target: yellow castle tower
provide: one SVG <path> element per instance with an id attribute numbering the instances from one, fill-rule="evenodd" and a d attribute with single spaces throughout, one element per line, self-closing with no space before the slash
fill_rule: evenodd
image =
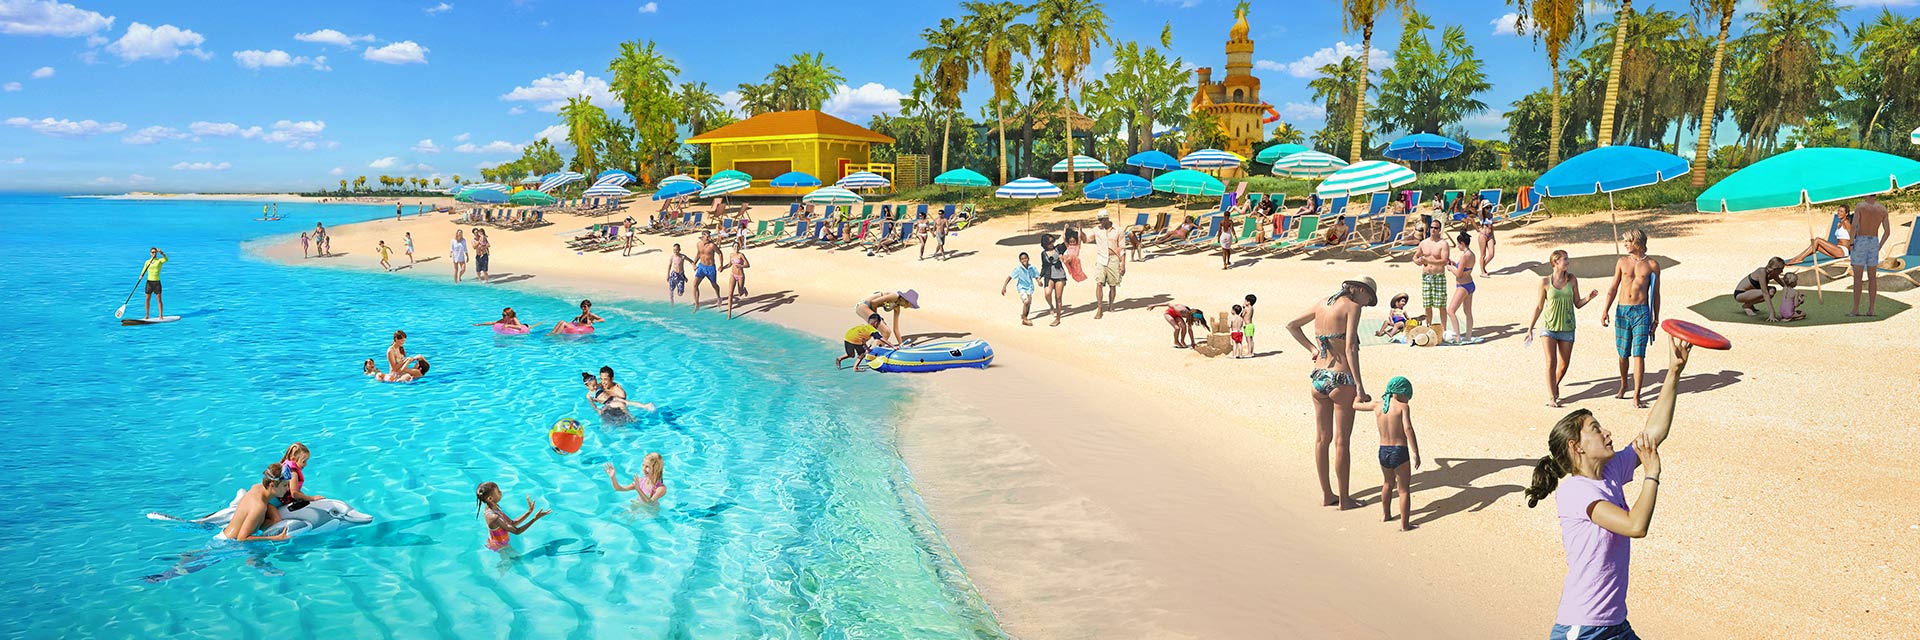
<path id="1" fill-rule="evenodd" d="M 1250 38 L 1246 12 L 1239 11 L 1225 46 L 1227 60 L 1225 76 L 1218 82 L 1212 81 L 1212 68 L 1204 67 L 1195 70 L 1198 85 L 1191 105 L 1193 111 L 1209 113 L 1229 140 L 1226 149 L 1247 158 L 1252 155 L 1252 145 L 1263 138 L 1263 113 L 1272 110 L 1260 97 L 1260 80 L 1251 74 L 1254 43 Z"/>

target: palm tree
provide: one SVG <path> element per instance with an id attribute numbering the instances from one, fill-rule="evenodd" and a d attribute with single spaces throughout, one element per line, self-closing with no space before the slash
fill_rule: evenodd
<path id="1" fill-rule="evenodd" d="M 720 114 L 723 104 L 718 96 L 709 90 L 705 82 L 685 82 L 680 85 L 679 91 L 673 96 L 678 108 L 678 121 L 688 127 L 690 134 L 697 135 L 703 133 L 710 129 L 710 123 Z"/>
<path id="2" fill-rule="evenodd" d="M 562 123 L 565 127 L 567 139 L 576 149 L 574 165 L 577 170 L 585 172 L 601 165 L 596 154 L 595 143 L 600 139 L 600 130 L 607 117 L 603 110 L 590 102 L 585 95 L 569 98 L 558 114 Z"/>
<path id="3" fill-rule="evenodd" d="M 1775 147 L 1782 127 L 1803 125 L 1828 101 L 1836 98 L 1833 62 L 1837 56 L 1834 34 L 1841 30 L 1838 7 L 1830 0 L 1772 0 L 1763 11 L 1750 13 L 1745 17 L 1749 26 L 1748 33 L 1737 41 L 1734 58 L 1740 66 L 1730 77 L 1729 105 L 1747 143 L 1750 158 L 1764 140 L 1768 149 Z"/>
<path id="4" fill-rule="evenodd" d="M 440 177 L 437 176 L 432 178 L 432 185 L 437 189 L 441 187 L 442 181 Z"/>
<path id="5" fill-rule="evenodd" d="M 1363 146 L 1367 85 L 1370 68 L 1371 39 L 1378 14 L 1390 6 L 1405 14 L 1412 6 L 1412 0 L 1342 0 L 1343 31 L 1351 32 L 1356 28 L 1361 31 L 1362 39 L 1359 63 L 1360 70 L 1352 120 L 1349 122 L 1350 138 L 1349 162 L 1360 162 Z"/>
<path id="6" fill-rule="evenodd" d="M 1285 122 L 1279 122 L 1274 127 L 1270 137 L 1270 141 L 1280 144 L 1298 144 L 1305 140 L 1305 134 L 1292 124 Z"/>
<path id="7" fill-rule="evenodd" d="M 348 189 L 348 181 L 345 179 L 339 179 L 340 192 L 345 193 Z"/>
<path id="8" fill-rule="evenodd" d="M 1016 22 L 1030 8 L 1008 1 L 987 2 L 970 0 L 961 4 L 969 13 L 963 20 L 964 29 L 974 46 L 973 53 L 992 84 L 994 121 L 998 135 L 999 183 L 1007 183 L 1007 151 L 1003 105 L 1013 97 L 1013 86 L 1016 80 L 1013 59 L 1014 55 L 1027 56 L 1033 45 L 1032 25 Z"/>
<path id="9" fill-rule="evenodd" d="M 1531 30 L 1537 43 L 1545 49 L 1550 63 L 1552 106 L 1547 161 L 1547 168 L 1553 167 L 1559 159 L 1563 108 L 1561 65 L 1565 48 L 1574 37 L 1585 30 L 1583 0 L 1513 0 L 1515 8 L 1522 17 L 1515 30 L 1522 35 Z M 1704 170 L 1704 162 L 1699 165 Z"/>
<path id="10" fill-rule="evenodd" d="M 1697 189 L 1705 187 L 1708 154 L 1710 150 L 1713 125 L 1716 119 L 1725 50 L 1732 20 L 1738 4 L 1736 0 L 1691 0 L 1696 12 L 1718 17 L 1719 26 L 1706 93 L 1699 121 L 1699 135 L 1695 150 L 1690 179 L 1693 187 Z"/>
<path id="11" fill-rule="evenodd" d="M 1064 103 L 1061 117 L 1069 186 L 1076 183 L 1077 175 L 1074 171 L 1071 115 L 1072 89 L 1082 70 L 1091 63 L 1092 50 L 1098 45 L 1112 43 L 1107 31 L 1111 20 L 1105 15 L 1102 3 L 1080 0 L 1037 0 L 1035 7 L 1035 27 L 1039 45 L 1047 64 L 1056 74 L 1060 82 Z"/>
<path id="12" fill-rule="evenodd" d="M 1367 72 L 1362 66 L 1360 59 L 1349 56 L 1338 61 L 1324 65 L 1317 69 L 1318 76 L 1307 84 L 1315 99 L 1322 102 L 1325 114 L 1325 122 L 1321 130 L 1314 135 L 1312 145 L 1318 150 L 1332 154 L 1338 153 L 1339 142 L 1350 142 L 1349 132 L 1353 126 L 1352 117 L 1355 113 L 1358 91 Z"/>
<path id="13" fill-rule="evenodd" d="M 1619 9 L 1616 16 L 1611 61 L 1608 67 L 1608 77 L 1601 110 L 1599 129 L 1596 139 L 1599 148 L 1612 145 L 1616 109 L 1622 73 L 1623 57 L 1627 47 L 1628 24 L 1633 14 L 1632 7 L 1632 0 L 1618 0 Z"/>
<path id="14" fill-rule="evenodd" d="M 775 84 L 775 91 L 779 93 L 782 110 L 805 109 L 818 111 L 835 92 L 838 85 L 846 81 L 837 68 L 824 62 L 824 52 L 793 54 L 790 64 L 777 66 L 775 72 L 769 76 L 769 81 Z"/>
<path id="15" fill-rule="evenodd" d="M 1436 50 L 1426 33 L 1434 28 L 1425 15 L 1409 9 L 1392 67 L 1381 72 L 1382 81 L 1378 88 L 1380 95 L 1371 115 L 1383 132 L 1391 130 L 1412 133 L 1437 133 L 1472 114 L 1487 110 L 1487 105 L 1474 96 L 1492 87 L 1461 26 L 1451 25 L 1442 30 L 1441 46 Z"/>
<path id="16" fill-rule="evenodd" d="M 612 90 L 621 99 L 634 130 L 635 158 L 642 183 L 650 184 L 653 164 L 679 147 L 673 115 L 674 106 L 670 92 L 672 88 L 671 77 L 679 73 L 677 64 L 656 51 L 653 41 L 621 42 L 620 53 L 609 63 L 608 70 L 613 73 Z"/>
<path id="17" fill-rule="evenodd" d="M 911 53 L 910 58 L 920 63 L 921 74 L 929 78 L 934 88 L 934 101 L 947 115 L 941 142 L 941 172 L 948 170 L 949 149 L 951 145 L 951 126 L 954 114 L 960 107 L 960 95 L 968 90 L 969 80 L 976 67 L 972 49 L 969 45 L 969 35 L 959 22 L 951 18 L 941 18 L 937 28 L 923 29 L 922 36 L 926 46 Z"/>
<path id="18" fill-rule="evenodd" d="M 357 177 L 354 181 L 354 189 L 356 192 L 363 191 L 366 183 L 366 177 L 363 175 Z"/>

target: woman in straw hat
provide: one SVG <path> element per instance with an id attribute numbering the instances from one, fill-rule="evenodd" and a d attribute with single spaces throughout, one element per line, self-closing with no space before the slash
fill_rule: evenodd
<path id="1" fill-rule="evenodd" d="M 1362 378 L 1359 361 L 1359 325 L 1362 308 L 1378 305 L 1376 283 L 1371 277 L 1360 276 L 1343 282 L 1338 292 L 1321 303 L 1316 304 L 1288 323 L 1288 330 L 1309 353 L 1316 367 L 1310 375 L 1310 396 L 1315 406 L 1317 436 L 1315 458 L 1324 505 L 1346 509 L 1357 505 L 1349 498 L 1350 458 L 1350 438 L 1354 420 L 1354 402 L 1372 402 Z M 1333 447 L 1334 469 L 1338 475 L 1338 494 L 1334 492 L 1329 480 L 1329 445 Z M 1310 322 L 1316 332 L 1311 340 L 1301 329 Z"/>

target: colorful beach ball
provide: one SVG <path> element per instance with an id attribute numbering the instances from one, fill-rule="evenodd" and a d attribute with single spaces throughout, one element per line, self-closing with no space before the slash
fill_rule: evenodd
<path id="1" fill-rule="evenodd" d="M 550 444 L 555 451 L 562 454 L 572 454 L 578 452 L 583 445 L 584 431 L 581 425 L 577 420 L 570 418 L 562 418 L 554 424 L 549 433 Z"/>

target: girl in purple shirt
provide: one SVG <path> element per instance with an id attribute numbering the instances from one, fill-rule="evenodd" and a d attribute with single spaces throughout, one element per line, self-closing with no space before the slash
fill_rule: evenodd
<path id="1" fill-rule="evenodd" d="M 1557 422 L 1549 435 L 1548 454 L 1540 459 L 1525 494 L 1530 508 L 1557 490 L 1558 514 L 1568 569 L 1550 640 L 1639 640 L 1627 620 L 1626 602 L 1630 559 L 1630 539 L 1647 536 L 1661 483 L 1659 447 L 1669 433 L 1675 404 L 1676 384 L 1687 361 L 1691 344 L 1674 338 L 1668 373 L 1643 431 L 1628 448 L 1615 453 L 1611 435 L 1587 409 L 1576 410 Z M 1638 498 L 1631 507 L 1625 502 L 1623 485 L 1632 482 L 1635 467 L 1645 467 Z"/>

